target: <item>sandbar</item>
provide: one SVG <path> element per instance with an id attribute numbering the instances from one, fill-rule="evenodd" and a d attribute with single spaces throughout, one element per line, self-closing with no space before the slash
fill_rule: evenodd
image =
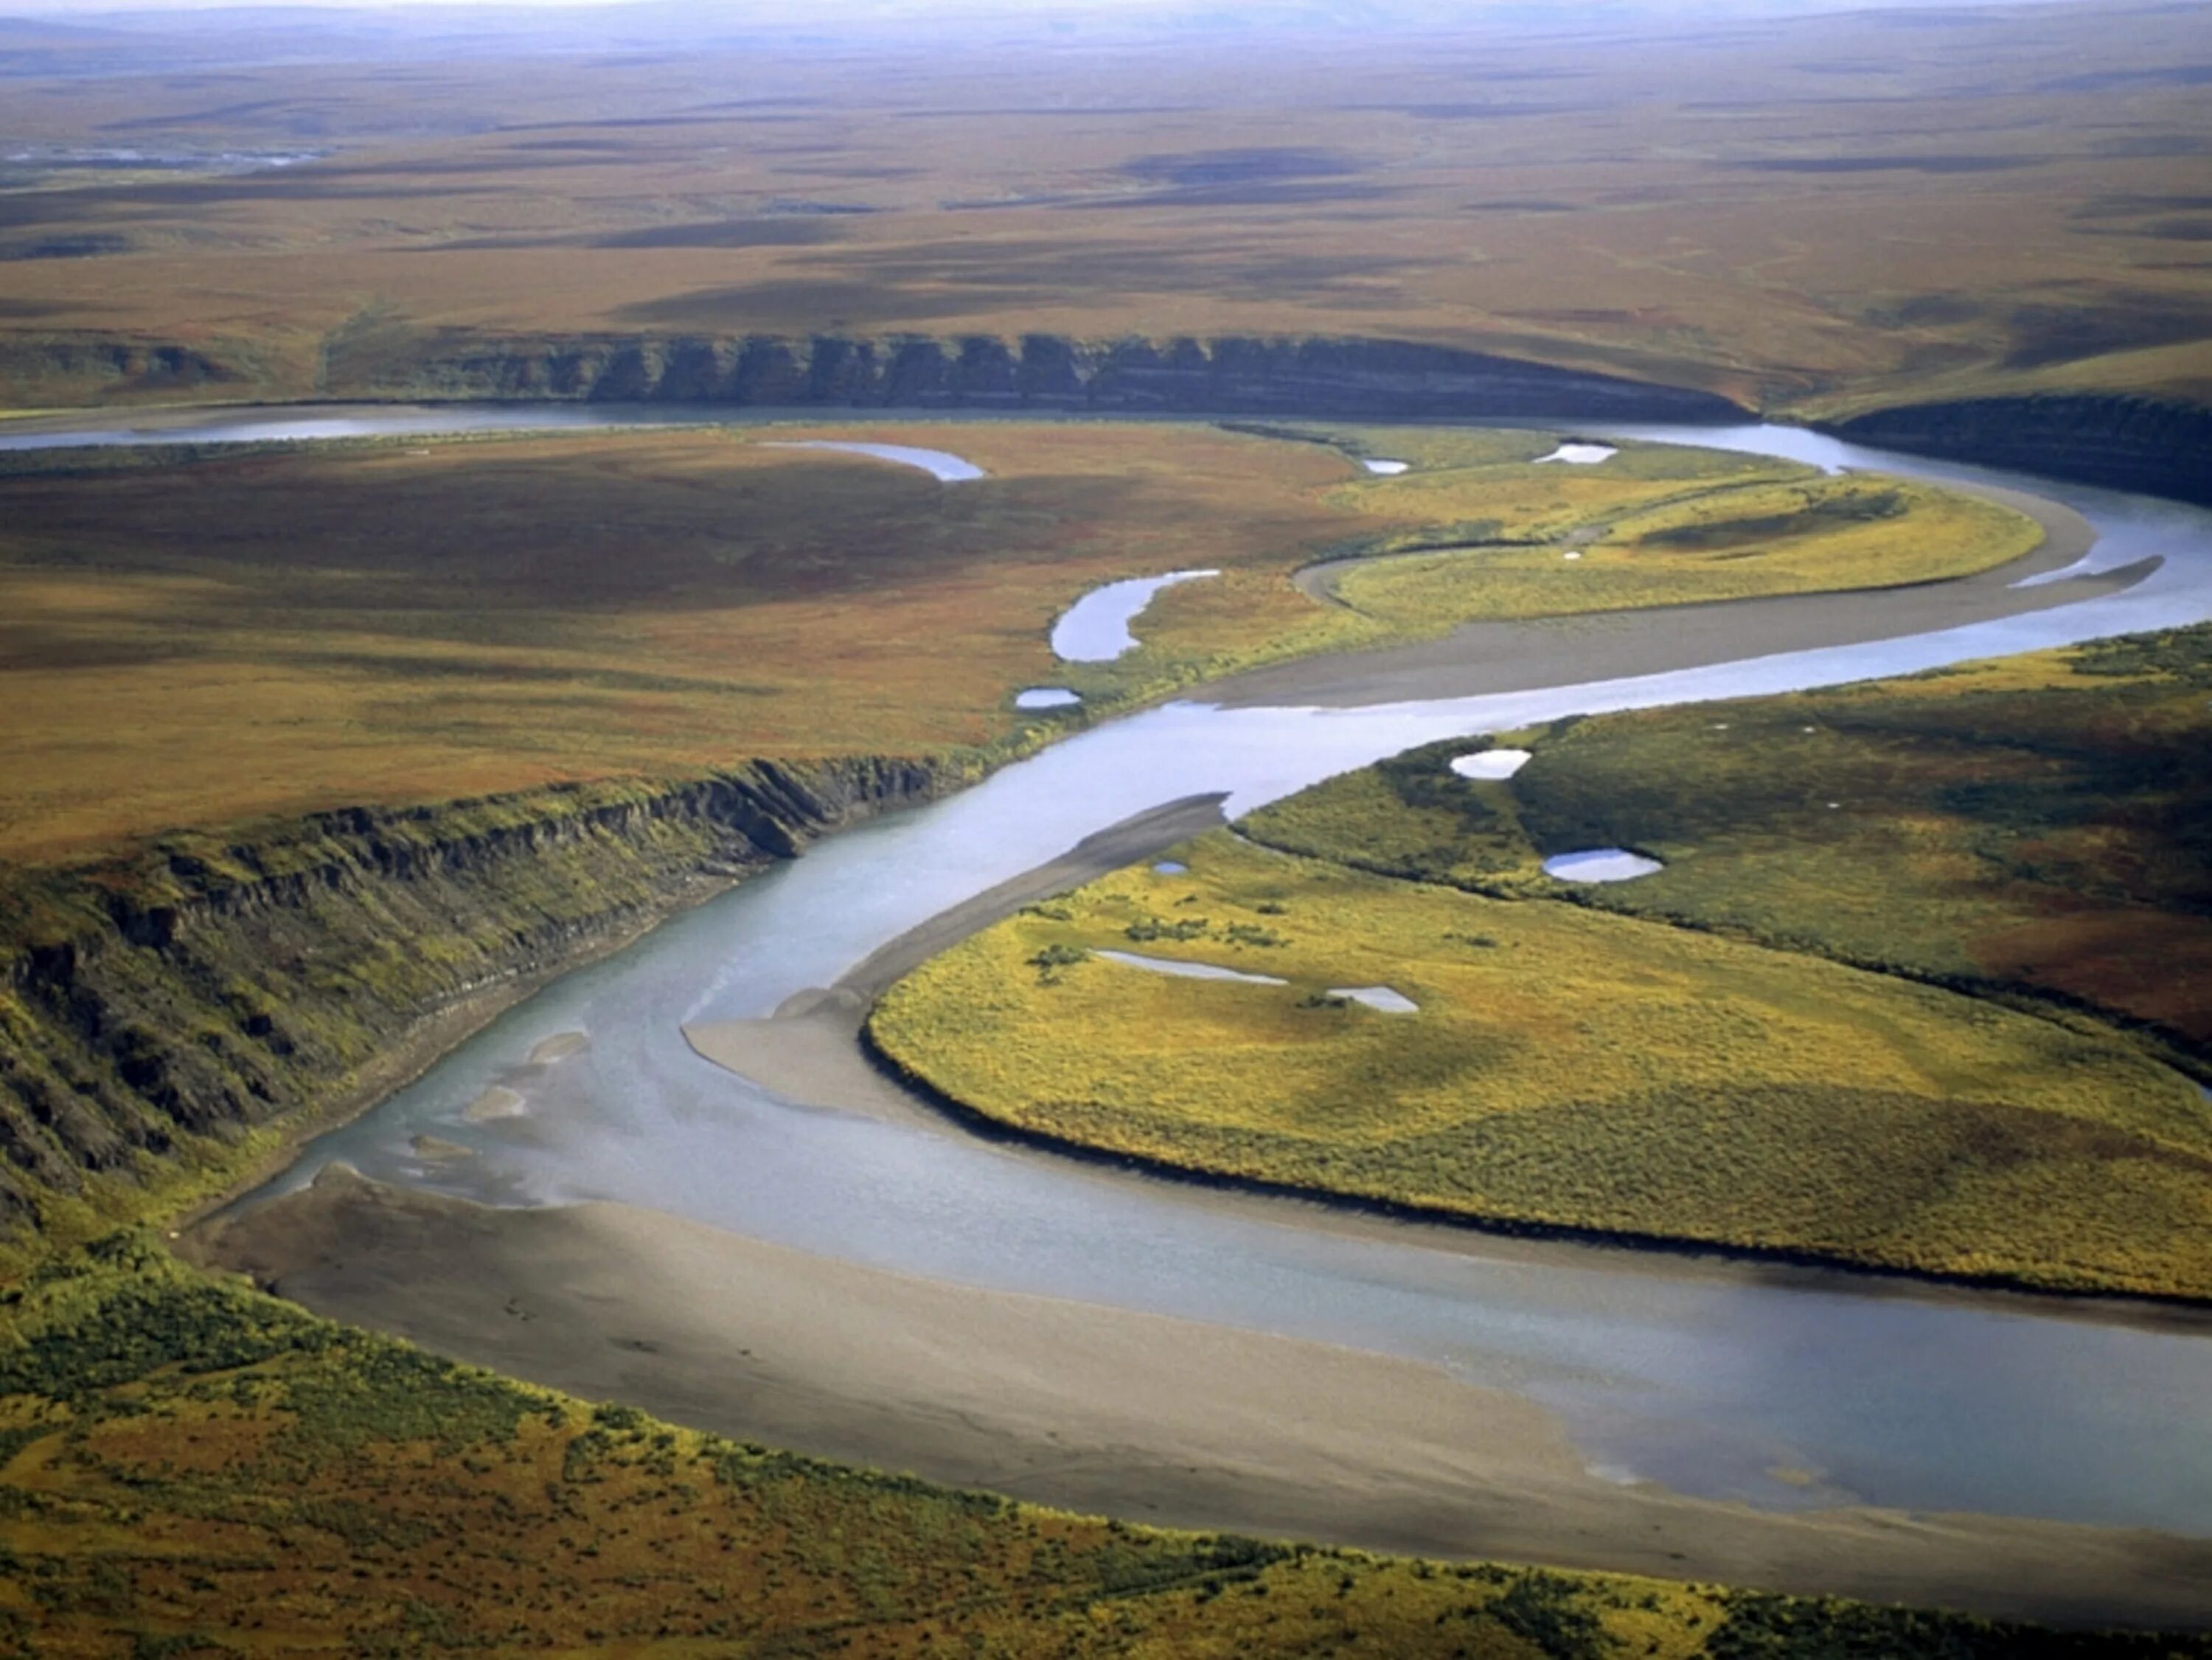
<path id="1" fill-rule="evenodd" d="M 191 1250 L 327 1316 L 397 1333 L 436 1352 L 591 1398 L 617 1398 L 694 1427 L 1070 1508 L 1170 1524 L 1271 1534 L 1425 1555 L 1524 1560 L 1966 1609 L 2069 1624 L 2212 1625 L 2212 1541 L 2002 1518 L 1848 1507 L 1779 1514 L 1611 1481 L 1589 1469 L 1550 1415 L 1528 1401 L 1466 1384 L 1430 1365 L 1268 1335 L 915 1278 L 759 1243 L 657 1213 L 606 1204 L 512 1211 L 380 1185 L 335 1166 L 310 1187 L 200 1229 Z"/>

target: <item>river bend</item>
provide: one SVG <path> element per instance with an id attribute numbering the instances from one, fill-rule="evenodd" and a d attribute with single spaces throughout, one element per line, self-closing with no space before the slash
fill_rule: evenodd
<path id="1" fill-rule="evenodd" d="M 965 1285 L 1028 1292 L 1331 1342 L 1433 1362 L 1470 1381 L 1531 1397 L 1559 1415 L 1590 1465 L 1613 1477 L 1780 1509 L 1856 1502 L 1920 1511 L 1974 1511 L 2212 1536 L 2212 1340 L 2195 1331 L 2073 1318 L 2023 1299 L 1923 1297 L 1831 1276 L 1673 1274 L 1599 1251 L 1489 1250 L 1468 1236 L 1310 1227 L 1297 1207 L 1224 1206 L 1172 1184 L 1104 1177 L 929 1129 L 794 1106 L 699 1057 L 682 1039 L 685 1023 L 763 1016 L 801 989 L 823 985 L 905 930 L 1148 807 L 1224 791 L 1232 815 L 1418 743 L 1586 712 L 1809 688 L 2212 617 L 2212 514 L 2172 503 L 1911 460 L 1788 428 L 1635 428 L 1606 432 L 2030 488 L 2077 506 L 2100 532 L 2088 569 L 2164 561 L 2126 591 L 1964 628 L 1612 681 L 1450 700 L 1334 708 L 1214 707 L 1194 697 L 1085 730 L 951 800 L 859 827 L 663 927 L 625 952 L 563 978 L 453 1052 L 414 1085 L 311 1146 L 258 1199 L 299 1186 L 335 1159 L 380 1179 L 508 1206 L 615 1199 L 803 1251 Z M 600 412 L 510 410 L 346 415 L 342 433 L 266 411 L 201 419 L 151 438 L 112 429 L 74 434 L 77 442 L 193 441 L 599 424 Z M 470 1106 L 497 1087 L 523 1098 L 519 1116 L 471 1118 Z M 574 1032 L 589 1046 L 537 1066 L 532 1051 Z M 0 431 L 0 447 L 56 445 L 71 434 Z M 468 1159 L 424 1156 L 421 1137 L 470 1149 Z"/>

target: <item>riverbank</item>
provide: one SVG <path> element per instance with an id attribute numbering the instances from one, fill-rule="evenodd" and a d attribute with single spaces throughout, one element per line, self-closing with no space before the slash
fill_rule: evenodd
<path id="1" fill-rule="evenodd" d="M 860 1033 L 874 1002 L 890 984 L 925 960 L 1030 903 L 1096 879 L 1221 825 L 1222 795 L 1208 795 L 1167 803 L 1086 838 L 1066 853 L 932 918 L 878 948 L 828 987 L 797 992 L 766 1019 L 687 1025 L 684 1039 L 699 1055 L 796 1103 L 845 1110 L 939 1129 L 945 1120 L 890 1077 L 866 1065 L 859 1046 Z"/>
<path id="2" fill-rule="evenodd" d="M 1788 1514 L 1697 1499 L 1592 1473 L 1549 1415 L 1524 1399 L 1461 1384 L 1437 1368 L 1343 1348 L 1036 1297 L 983 1291 L 830 1261 L 620 1205 L 501 1211 L 376 1185 L 334 1171 L 309 1188 L 219 1225 L 195 1245 L 197 1259 L 239 1269 L 319 1312 L 405 1336 L 433 1350 L 593 1397 L 617 1398 L 685 1424 L 1087 1512 L 1445 1556 L 1482 1556 L 1953 1607 L 2078 1626 L 2212 1625 L 2212 1542 L 1994 1518 L 1837 1507 Z"/>
<path id="3" fill-rule="evenodd" d="M 1749 1247 L 1662 1234 L 1511 1221 L 1218 1172 L 1108 1148 L 1006 1122 L 938 1090 L 882 1052 L 867 1027 L 877 998 L 907 972 L 1029 905 L 1158 854 L 1218 821 L 1213 802 L 1204 797 L 1141 815 L 904 934 L 828 986 L 796 993 L 768 1018 L 687 1024 L 682 1034 L 694 1053 L 793 1104 L 981 1138 L 1009 1156 L 1090 1170 L 1103 1181 L 1149 1180 L 1169 1184 L 1182 1200 L 1306 1227 L 1327 1227 L 1449 1250 L 1721 1282 L 1799 1285 L 1805 1289 L 1897 1297 L 2212 1337 L 2212 1302 L 2109 1290 L 2069 1292 L 2023 1284 L 2008 1276 L 1917 1271 L 1813 1252 Z"/>
<path id="4" fill-rule="evenodd" d="M 534 991 L 787 858 L 828 831 L 941 794 L 963 777 L 963 763 L 860 760 L 799 768 L 758 762 L 688 781 L 560 787 L 409 810 L 353 809 L 239 827 L 228 835 L 176 833 L 133 857 L 85 870 L 15 870 L 0 888 L 0 980 L 9 991 L 10 1042 L 0 1060 L 0 1122 L 16 1155 L 0 1188 L 1 1263 L 13 1267 L 129 1221 L 180 1226 L 269 1179 L 309 1140 L 368 1111 Z M 192 1045 L 156 1045 L 144 1034 L 185 1021 L 204 1036 Z"/>
<path id="5" fill-rule="evenodd" d="M 1192 696 L 1227 709 L 1304 704 L 1330 708 L 1477 696 L 1673 672 L 1762 656 L 1854 645 L 1989 621 L 2123 591 L 2151 573 L 2155 561 L 2138 561 L 2109 572 L 2050 579 L 2088 555 L 2099 539 L 2094 528 L 2079 511 L 2033 493 L 2003 487 L 1946 480 L 1946 486 L 2017 511 L 2036 521 L 2044 540 L 2031 554 L 1975 576 L 1899 587 L 1747 599 L 1553 618 L 1526 623 L 1471 622 L 1438 639 L 1286 662 L 1231 676 L 1194 691 Z M 1356 560 L 1307 569 L 1345 569 Z"/>

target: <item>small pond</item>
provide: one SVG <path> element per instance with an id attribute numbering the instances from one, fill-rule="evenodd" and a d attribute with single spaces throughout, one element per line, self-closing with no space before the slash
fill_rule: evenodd
<path id="1" fill-rule="evenodd" d="M 1662 863 L 1621 848 L 1605 848 L 1562 854 L 1544 860 L 1542 868 L 1546 874 L 1559 881 L 1586 883 L 1624 881 L 1655 874 L 1663 869 Z"/>

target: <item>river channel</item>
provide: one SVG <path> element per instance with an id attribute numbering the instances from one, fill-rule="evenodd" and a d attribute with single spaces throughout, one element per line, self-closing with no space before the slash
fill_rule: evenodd
<path id="1" fill-rule="evenodd" d="M 1960 629 L 1615 681 L 1454 700 L 1347 708 L 1212 707 L 1199 695 L 1081 731 L 953 799 L 860 826 L 662 927 L 628 950 L 560 980 L 454 1051 L 415 1084 L 307 1148 L 291 1169 L 244 1204 L 293 1189 L 337 1159 L 378 1179 L 507 1206 L 615 1199 L 806 1251 L 961 1284 L 1026 1292 L 1322 1341 L 1432 1362 L 1469 1381 L 1534 1398 L 1559 1416 L 1593 1469 L 1776 1509 L 1856 1503 L 1920 1511 L 1972 1511 L 2212 1536 L 2212 1336 L 2194 1329 L 2085 1318 L 2022 1298 L 1917 1295 L 1837 1275 L 1673 1273 L 1598 1250 L 1489 1250 L 1466 1233 L 1319 1227 L 1300 1206 L 1224 1206 L 1176 1185 L 1062 1166 L 939 1130 L 793 1106 L 699 1057 L 681 1036 L 685 1023 L 763 1016 L 921 922 L 1146 808 L 1202 792 L 1227 791 L 1232 815 L 1417 743 L 1582 712 L 1782 692 L 2212 617 L 2212 515 L 2174 504 L 1856 449 L 1793 428 L 1598 428 L 1592 436 L 1662 439 L 2030 489 L 2078 507 L 2099 529 L 2094 569 L 2161 557 L 2158 570 L 2127 591 Z M 261 411 L 161 435 L 198 440 L 283 435 L 279 418 Z M 416 413 L 347 415 L 346 433 L 447 430 Z M 543 411 L 470 412 L 467 430 L 549 425 Z"/>

